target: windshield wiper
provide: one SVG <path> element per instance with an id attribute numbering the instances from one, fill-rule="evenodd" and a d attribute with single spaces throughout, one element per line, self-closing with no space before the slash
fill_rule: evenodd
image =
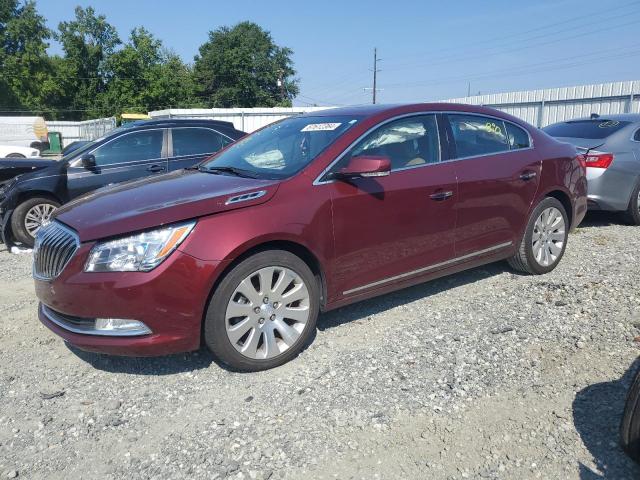
<path id="1" fill-rule="evenodd" d="M 253 172 L 249 170 L 239 168 L 230 166 L 214 166 L 210 167 L 200 166 L 198 168 L 199 171 L 207 173 L 219 174 L 224 173 L 229 173 L 236 176 L 250 178 L 258 178 L 258 176 Z"/>

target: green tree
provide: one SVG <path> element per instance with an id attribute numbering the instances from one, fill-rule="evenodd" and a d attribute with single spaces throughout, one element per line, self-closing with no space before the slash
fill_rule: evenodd
<path id="1" fill-rule="evenodd" d="M 44 18 L 37 13 L 33 0 L 22 4 L 15 0 L 0 0 L 0 110 L 7 113 L 17 110 L 41 110 L 54 100 L 59 91 L 54 75 L 52 65 L 46 51 L 51 33 L 45 24 Z"/>
<path id="2" fill-rule="evenodd" d="M 269 32 L 252 22 L 242 22 L 231 28 L 223 27 L 209 33 L 209 39 L 199 49 L 199 55 L 195 56 L 194 75 L 200 98 L 210 107 L 256 107 L 291 106 L 291 100 L 298 92 L 298 81 L 294 78 L 295 72 L 292 59 L 292 50 L 275 44 Z"/>
<path id="3" fill-rule="evenodd" d="M 120 114 L 124 112 L 142 112 L 165 107 L 186 107 L 193 103 L 194 87 L 190 68 L 182 62 L 177 55 L 163 48 L 162 43 L 143 27 L 138 27 L 131 32 L 130 39 L 124 47 L 110 56 L 105 65 L 109 75 L 105 93 L 99 97 L 104 109 L 112 108 L 111 114 Z"/>
<path id="4" fill-rule="evenodd" d="M 58 28 L 59 32 L 55 38 L 61 43 L 65 55 L 63 61 L 57 65 L 60 76 L 64 83 L 64 90 L 70 94 L 65 99 L 69 109 L 78 111 L 84 118 L 89 118 L 104 114 L 103 110 L 96 103 L 96 98 L 105 91 L 110 74 L 106 68 L 107 58 L 114 53 L 115 49 L 121 42 L 116 30 L 112 25 L 107 22 L 105 15 L 96 15 L 95 10 L 90 7 L 85 8 L 76 7 L 74 20 L 60 23 Z"/>

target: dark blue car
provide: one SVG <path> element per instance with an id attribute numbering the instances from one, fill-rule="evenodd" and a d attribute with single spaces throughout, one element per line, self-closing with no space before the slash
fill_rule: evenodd
<path id="1" fill-rule="evenodd" d="M 236 130 L 230 122 L 192 119 L 168 119 L 135 122 L 111 131 L 105 136 L 81 146 L 58 161 L 36 160 L 0 160 L 0 215 L 2 239 L 7 246 L 14 242 L 33 247 L 35 233 L 57 207 L 79 196 L 107 185 L 159 174 L 192 166 L 245 135 L 242 131 Z"/>

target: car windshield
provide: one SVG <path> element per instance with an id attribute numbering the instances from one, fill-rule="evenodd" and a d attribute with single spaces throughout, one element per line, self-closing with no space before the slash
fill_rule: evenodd
<path id="1" fill-rule="evenodd" d="M 305 116 L 286 119 L 265 128 L 241 140 L 224 151 L 199 166 L 199 170 L 206 171 L 247 172 L 258 178 L 282 179 L 290 177 L 306 166 L 339 137 L 359 121 L 359 117 L 347 116 L 330 116 L 314 117 Z"/>
<path id="2" fill-rule="evenodd" d="M 593 139 L 603 139 L 611 135 L 621 129 L 630 124 L 630 122 L 613 120 L 596 119 L 592 120 L 584 120 L 564 122 L 550 125 L 541 129 L 553 137 Z"/>

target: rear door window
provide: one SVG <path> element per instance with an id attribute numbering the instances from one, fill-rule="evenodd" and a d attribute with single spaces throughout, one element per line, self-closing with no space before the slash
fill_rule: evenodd
<path id="1" fill-rule="evenodd" d="M 596 119 L 598 120 L 583 120 L 564 122 L 550 125 L 541 129 L 553 137 L 577 138 L 590 139 L 603 139 L 611 135 L 630 124 L 630 122 L 611 120 Z"/>
<path id="2" fill-rule="evenodd" d="M 173 151 L 173 156 L 182 156 L 204 154 L 216 152 L 231 142 L 219 133 L 207 128 L 176 128 L 172 129 Z"/>
<path id="3" fill-rule="evenodd" d="M 448 117 L 454 139 L 456 150 L 456 157 L 461 158 L 492 154 L 509 151 L 510 150 L 504 123 L 498 119 L 477 115 L 448 114 Z"/>
<path id="4" fill-rule="evenodd" d="M 639 129 L 637 130 L 636 131 L 634 137 L 634 141 L 636 141 L 640 142 L 640 129 Z"/>

